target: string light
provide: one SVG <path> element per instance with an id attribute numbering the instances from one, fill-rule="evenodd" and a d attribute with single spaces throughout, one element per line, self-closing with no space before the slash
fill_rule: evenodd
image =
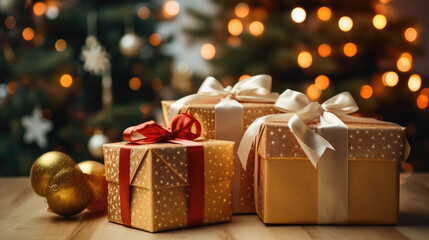
<path id="1" fill-rule="evenodd" d="M 63 74 L 60 78 L 60 83 L 62 87 L 67 88 L 71 86 L 73 81 L 72 77 L 70 76 L 72 75 L 67 74 Z"/>
<path id="2" fill-rule="evenodd" d="M 373 21 L 372 21 L 375 28 L 380 30 L 384 28 L 385 28 L 386 24 L 387 24 L 387 20 L 385 16 L 381 14 L 376 14 L 378 15 L 374 16 Z"/>
<path id="3" fill-rule="evenodd" d="M 241 39 L 239 37 L 235 36 L 232 36 L 228 37 L 228 44 L 231 46 L 236 47 L 240 45 L 241 43 Z"/>
<path id="4" fill-rule="evenodd" d="M 390 71 L 385 73 L 382 76 L 382 81 L 385 86 L 393 87 L 396 86 L 399 80 L 398 74 L 396 72 Z"/>
<path id="5" fill-rule="evenodd" d="M 419 95 L 417 99 L 417 104 L 418 108 L 423 109 L 424 109 L 428 106 L 429 100 L 429 98 L 425 95 Z"/>
<path id="6" fill-rule="evenodd" d="M 415 74 L 411 75 L 408 81 L 408 86 L 411 91 L 415 92 L 419 90 L 421 86 L 421 78 L 418 74 Z"/>
<path id="7" fill-rule="evenodd" d="M 246 74 L 241 76 L 240 75 L 239 81 L 243 80 L 252 76 Z"/>
<path id="8" fill-rule="evenodd" d="M 213 58 L 215 56 L 216 50 L 214 46 L 212 44 L 208 43 L 206 44 L 204 44 L 201 48 L 201 56 L 205 59 L 209 60 Z"/>
<path id="9" fill-rule="evenodd" d="M 138 17 L 143 20 L 148 19 L 150 16 L 150 9 L 148 8 L 149 7 L 143 6 L 139 8 L 137 12 Z"/>
<path id="10" fill-rule="evenodd" d="M 9 16 L 5 19 L 4 23 L 6 27 L 6 28 L 11 29 L 13 29 L 16 25 L 16 20 L 13 16 Z"/>
<path id="11" fill-rule="evenodd" d="M 329 78 L 325 75 L 320 75 L 316 77 L 315 81 L 315 85 L 318 89 L 323 90 L 327 89 L 329 86 L 330 82 Z"/>
<path id="12" fill-rule="evenodd" d="M 311 66 L 312 62 L 312 55 L 310 53 L 306 51 L 303 51 L 299 53 L 297 59 L 298 65 L 302 68 L 307 68 Z"/>
<path id="13" fill-rule="evenodd" d="M 45 14 L 47 18 L 52 20 L 57 18 L 59 14 L 59 10 L 57 6 L 53 5 L 48 7 Z"/>
<path id="14" fill-rule="evenodd" d="M 373 91 L 372 87 L 368 85 L 365 85 L 361 87 L 360 92 L 361 97 L 365 99 L 369 99 L 372 96 L 373 92 Z"/>
<path id="15" fill-rule="evenodd" d="M 39 16 L 43 15 L 46 11 L 47 8 L 45 3 L 41 2 L 38 2 L 33 5 L 33 13 L 38 16 Z"/>
<path id="16" fill-rule="evenodd" d="M 404 35 L 405 39 L 409 42 L 412 42 L 416 40 L 418 35 L 417 30 L 414 28 L 410 27 L 408 28 L 404 31 Z"/>
<path id="17" fill-rule="evenodd" d="M 348 42 L 350 43 L 345 44 L 343 48 L 344 54 L 349 57 L 352 57 L 356 55 L 357 51 L 357 47 L 354 43 Z"/>
<path id="18" fill-rule="evenodd" d="M 291 12 L 291 17 L 294 22 L 298 23 L 302 23 L 306 18 L 306 13 L 304 9 L 300 7 L 295 7 Z"/>
<path id="19" fill-rule="evenodd" d="M 134 77 L 130 79 L 129 82 L 129 86 L 131 90 L 136 91 L 140 89 L 141 87 L 141 80 L 139 78 L 135 77 Z"/>
<path id="20" fill-rule="evenodd" d="M 264 31 L 264 25 L 259 21 L 256 21 L 252 22 L 249 26 L 249 30 L 252 35 L 257 36 L 261 35 Z"/>
<path id="21" fill-rule="evenodd" d="M 55 43 L 55 48 L 58 52 L 62 52 L 66 49 L 67 45 L 66 41 L 63 39 L 58 39 Z"/>
<path id="22" fill-rule="evenodd" d="M 402 53 L 400 57 L 397 62 L 397 66 L 398 70 L 402 72 L 406 72 L 410 70 L 412 66 L 412 58 L 411 54 L 407 53 Z"/>
<path id="23" fill-rule="evenodd" d="M 231 35 L 236 36 L 240 35 L 241 34 L 243 30 L 243 26 L 240 20 L 236 19 L 233 19 L 229 21 L 228 26 L 228 30 Z"/>
<path id="24" fill-rule="evenodd" d="M 162 39 L 161 35 L 157 33 L 154 33 L 150 35 L 149 39 L 149 43 L 153 46 L 157 46 L 161 44 L 162 40 Z"/>
<path id="25" fill-rule="evenodd" d="M 34 30 L 32 28 L 28 27 L 26 28 L 22 31 L 22 35 L 24 39 L 24 40 L 29 41 L 31 41 L 34 37 Z"/>
<path id="26" fill-rule="evenodd" d="M 420 93 L 422 95 L 426 95 L 429 99 L 429 88 L 423 88 Z"/>
<path id="27" fill-rule="evenodd" d="M 388 4 L 391 0 L 380 0 L 380 3 L 384 4 Z"/>
<path id="28" fill-rule="evenodd" d="M 179 3 L 173 0 L 171 0 L 166 2 L 165 2 L 163 6 L 163 12 L 165 17 L 170 18 L 174 17 L 175 16 L 179 13 L 180 9 L 180 7 Z"/>
<path id="29" fill-rule="evenodd" d="M 318 48 L 318 52 L 321 57 L 328 57 L 331 53 L 331 47 L 327 44 L 321 44 Z"/>
<path id="30" fill-rule="evenodd" d="M 235 9 L 235 13 L 237 16 L 238 17 L 242 18 L 246 17 L 249 13 L 249 6 L 245 3 L 240 3 L 236 5 Z"/>
<path id="31" fill-rule="evenodd" d="M 351 18 L 347 16 L 344 16 L 339 19 L 338 24 L 339 27 L 342 31 L 347 32 L 351 30 L 353 26 L 353 22 Z"/>
<path id="32" fill-rule="evenodd" d="M 306 92 L 308 97 L 313 100 L 317 100 L 321 95 L 322 91 L 321 90 L 317 88 L 315 84 L 313 84 L 308 87 Z"/>
<path id="33" fill-rule="evenodd" d="M 324 6 L 319 8 L 317 13 L 320 20 L 324 21 L 328 21 L 331 17 L 332 14 L 330 9 L 327 7 Z"/>

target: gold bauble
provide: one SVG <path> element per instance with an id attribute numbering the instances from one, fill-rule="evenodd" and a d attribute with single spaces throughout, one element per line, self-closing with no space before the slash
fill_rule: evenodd
<path id="1" fill-rule="evenodd" d="M 46 153 L 42 155 L 33 163 L 30 174 L 30 177 L 33 190 L 40 196 L 46 197 L 47 191 L 51 178 L 58 172 L 62 169 L 75 166 L 76 164 L 71 157 L 64 153 L 55 151 L 51 151 Z"/>
<path id="2" fill-rule="evenodd" d="M 78 165 L 86 177 L 91 188 L 92 192 L 92 198 L 90 203 L 87 207 L 88 210 L 93 211 L 107 211 L 107 184 L 104 165 L 98 162 L 88 160 L 90 161 L 84 161 L 78 164 Z"/>
<path id="3" fill-rule="evenodd" d="M 60 170 L 50 181 L 50 185 L 47 192 L 47 200 L 48 204 L 52 211 L 60 215 L 65 216 L 71 216 L 79 213 L 85 209 L 88 205 L 91 200 L 91 189 L 84 175 L 80 169 L 76 164 L 75 166 Z"/>
<path id="4" fill-rule="evenodd" d="M 140 52 L 143 46 L 143 42 L 141 38 L 137 35 L 135 33 L 129 32 L 124 35 L 120 40 L 119 45 L 120 50 L 123 55 L 127 57 L 136 57 Z"/>

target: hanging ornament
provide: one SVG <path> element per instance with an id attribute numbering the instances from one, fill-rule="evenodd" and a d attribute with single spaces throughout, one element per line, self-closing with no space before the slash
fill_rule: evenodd
<path id="1" fill-rule="evenodd" d="M 30 176 L 31 184 L 33 189 L 37 194 L 41 196 L 46 197 L 48 187 L 51 179 L 55 174 L 61 170 L 69 167 L 73 167 L 76 165 L 72 158 L 66 154 L 59 152 L 55 151 L 51 151 L 44 154 L 39 157 L 33 164 L 31 169 Z"/>
<path id="2" fill-rule="evenodd" d="M 98 129 L 94 131 L 94 135 L 89 139 L 88 144 L 88 149 L 92 156 L 93 156 L 96 158 L 101 158 L 103 154 L 102 147 L 102 145 L 108 143 L 109 141 L 109 139 L 105 136 L 101 130 Z"/>
<path id="3" fill-rule="evenodd" d="M 104 165 L 98 162 L 88 160 L 90 161 L 84 161 L 78 164 L 78 165 L 84 174 L 90 186 L 92 193 L 92 198 L 87 208 L 88 210 L 93 211 L 106 211 L 107 207 L 107 184 Z"/>
<path id="4" fill-rule="evenodd" d="M 61 170 L 51 179 L 49 187 L 47 191 L 47 202 L 51 210 L 56 213 L 62 216 L 71 216 L 79 213 L 85 209 L 88 205 L 91 200 L 91 189 L 84 175 L 80 169 L 76 164 L 75 166 L 66 168 Z"/>
<path id="5" fill-rule="evenodd" d="M 124 35 L 120 40 L 119 47 L 122 54 L 127 57 L 134 57 L 138 55 L 141 50 L 143 46 L 143 42 L 141 38 L 134 33 L 133 32 L 129 32 Z"/>
<path id="6" fill-rule="evenodd" d="M 33 111 L 32 116 L 24 116 L 21 120 L 22 125 L 25 129 L 24 138 L 24 142 L 28 144 L 35 142 L 41 148 L 46 148 L 48 143 L 47 141 L 46 134 L 52 130 L 53 126 L 52 122 L 43 118 L 41 108 L 36 106 Z"/>

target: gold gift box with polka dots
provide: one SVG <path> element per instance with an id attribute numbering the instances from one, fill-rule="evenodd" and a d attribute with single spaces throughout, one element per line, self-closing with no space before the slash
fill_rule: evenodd
<path id="1" fill-rule="evenodd" d="M 188 207 L 189 196 L 188 191 L 188 182 L 187 149 L 184 145 L 169 143 L 156 143 L 152 144 L 136 145 L 131 148 L 130 159 L 130 204 L 131 226 L 151 232 L 155 232 L 187 227 Z M 205 184 L 204 207 L 204 217 L 203 224 L 208 224 L 231 221 L 232 213 L 231 205 L 232 181 L 234 170 L 234 143 L 229 141 L 211 140 L 193 140 L 202 144 L 204 149 L 204 172 Z M 103 144 L 103 149 L 108 185 L 108 220 L 122 224 L 119 185 L 119 167 L 120 149 L 126 142 Z"/>
<path id="2" fill-rule="evenodd" d="M 404 157 L 405 139 L 405 128 L 395 124 L 346 123 L 348 130 L 348 194 L 347 198 L 348 212 L 347 224 L 360 224 L 373 225 L 396 224 L 398 220 L 399 202 L 399 178 L 400 164 Z M 303 224 L 318 224 L 318 171 L 311 163 L 286 123 L 272 122 L 267 122 L 262 125 L 258 150 L 259 171 L 256 209 L 259 216 L 264 223 Z M 310 128 L 316 131 L 316 124 L 309 124 Z"/>
<path id="3" fill-rule="evenodd" d="M 239 176 L 239 184 L 238 193 L 232 193 L 234 194 L 238 194 L 238 201 L 237 208 L 233 209 L 233 213 L 255 213 L 253 180 L 254 166 L 253 158 L 249 157 L 245 170 L 238 159 L 235 159 L 235 164 L 241 166 Z M 185 104 L 180 110 L 179 113 L 187 113 L 197 119 L 201 124 L 201 137 L 209 139 L 215 139 L 215 103 L 193 104 Z M 250 103 L 242 102 L 243 110 L 243 134 L 254 120 L 262 116 L 277 113 L 279 112 L 272 103 Z M 175 101 L 162 101 L 163 117 L 165 126 L 169 118 L 169 112 L 171 104 Z M 236 119 L 229 119 L 229 121 L 236 121 Z"/>

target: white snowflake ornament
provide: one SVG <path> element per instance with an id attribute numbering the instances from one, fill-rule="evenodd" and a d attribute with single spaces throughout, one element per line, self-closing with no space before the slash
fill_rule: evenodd
<path id="1" fill-rule="evenodd" d="M 21 120 L 22 125 L 25 129 L 24 138 L 24 142 L 28 144 L 35 142 L 41 148 L 46 148 L 48 143 L 46 136 L 47 133 L 53 129 L 53 125 L 51 121 L 47 120 L 42 117 L 42 112 L 40 107 L 35 107 L 31 116 L 24 116 Z"/>
<path id="2" fill-rule="evenodd" d="M 94 36 L 89 36 L 86 40 L 86 45 L 82 47 L 81 58 L 84 62 L 84 69 L 92 74 L 99 76 L 105 73 L 110 71 L 111 66 L 110 59 L 110 55 Z"/>

